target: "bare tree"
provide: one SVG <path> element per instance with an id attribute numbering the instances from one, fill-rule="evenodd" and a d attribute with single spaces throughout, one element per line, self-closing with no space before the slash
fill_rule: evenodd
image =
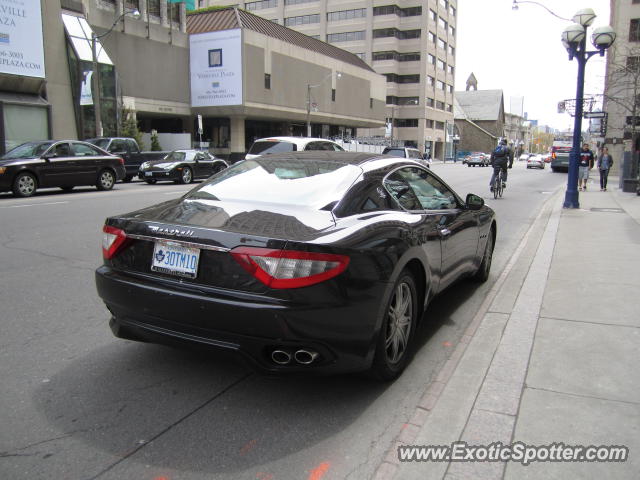
<path id="1" fill-rule="evenodd" d="M 614 52 L 610 52 L 607 71 L 607 83 L 604 95 L 605 105 L 615 104 L 616 110 L 622 113 L 622 123 L 619 127 L 626 133 L 625 138 L 631 138 L 631 151 L 633 156 L 631 178 L 638 178 L 639 171 L 638 166 L 638 141 L 640 121 L 638 117 L 640 113 L 640 47 L 614 46 Z"/>

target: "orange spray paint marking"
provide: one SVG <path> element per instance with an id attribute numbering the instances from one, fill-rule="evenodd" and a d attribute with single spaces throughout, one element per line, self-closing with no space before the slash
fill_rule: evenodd
<path id="1" fill-rule="evenodd" d="M 274 476 L 271 474 L 270 474 L 263 472 L 258 472 L 256 475 L 256 479 L 259 480 L 273 480 Z"/>
<path id="2" fill-rule="evenodd" d="M 327 462 L 322 462 L 319 466 L 312 470 L 311 471 L 309 475 L 308 480 L 320 480 L 329 469 L 331 463 Z"/>
<path id="3" fill-rule="evenodd" d="M 446 342 L 443 342 L 443 346 L 447 347 L 451 347 L 452 345 L 452 343 L 448 341 L 444 341 Z"/>
<path id="4" fill-rule="evenodd" d="M 240 451 L 240 455 L 244 455 L 246 454 L 254 448 L 257 442 L 257 440 L 253 439 L 243 446 Z"/>
<path id="5" fill-rule="evenodd" d="M 161 477 L 155 477 L 154 480 L 169 480 L 168 477 L 164 476 L 159 476 Z"/>

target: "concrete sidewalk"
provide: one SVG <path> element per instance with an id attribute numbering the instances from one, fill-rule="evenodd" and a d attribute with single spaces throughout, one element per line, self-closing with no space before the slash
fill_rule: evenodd
<path id="1" fill-rule="evenodd" d="M 589 191 L 580 193 L 580 210 L 562 210 L 564 190 L 556 194 L 543 209 L 481 309 L 438 377 L 431 385 L 376 474 L 376 479 L 574 479 L 623 479 L 640 478 L 640 352 L 640 197 L 616 190 L 601 193 L 592 182 Z M 624 445 L 630 449 L 629 460 L 621 463 L 536 462 L 524 467 L 521 463 L 487 462 L 398 462 L 397 447 L 401 445 L 448 445 L 461 439 L 471 445 L 510 444 L 517 442 L 538 446 L 561 442 L 566 445 Z"/>

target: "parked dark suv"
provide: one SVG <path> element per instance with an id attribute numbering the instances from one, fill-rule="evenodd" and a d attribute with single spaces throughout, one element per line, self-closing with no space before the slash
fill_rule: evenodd
<path id="1" fill-rule="evenodd" d="M 122 179 L 125 175 L 124 162 L 122 158 L 112 155 L 89 143 L 69 140 L 57 141 L 46 141 L 25 143 L 11 150 L 0 158 L 0 191 L 13 191 L 14 195 L 20 197 L 31 197 L 38 188 L 59 187 L 69 192 L 74 186 L 95 185 L 98 190 L 110 190 L 116 181 Z"/>

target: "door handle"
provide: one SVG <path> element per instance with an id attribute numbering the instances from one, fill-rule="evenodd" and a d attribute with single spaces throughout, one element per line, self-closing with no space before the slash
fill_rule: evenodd
<path id="1" fill-rule="evenodd" d="M 447 228 L 443 228 L 439 230 L 439 232 L 441 237 L 447 237 L 451 234 L 451 230 L 450 230 Z"/>

